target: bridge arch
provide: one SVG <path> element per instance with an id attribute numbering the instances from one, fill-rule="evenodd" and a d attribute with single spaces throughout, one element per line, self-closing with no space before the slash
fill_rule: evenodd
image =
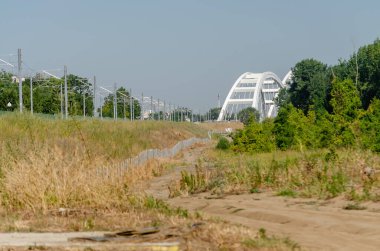
<path id="1" fill-rule="evenodd" d="M 285 88 L 286 84 L 278 78 L 278 76 L 272 72 L 255 73 L 247 72 L 239 76 L 230 90 L 225 100 L 219 115 L 218 121 L 237 119 L 237 114 L 242 110 L 249 107 L 252 107 L 259 111 L 260 115 L 260 121 L 266 118 L 275 117 L 277 114 L 277 108 L 274 101 L 278 94 L 281 88 Z"/>

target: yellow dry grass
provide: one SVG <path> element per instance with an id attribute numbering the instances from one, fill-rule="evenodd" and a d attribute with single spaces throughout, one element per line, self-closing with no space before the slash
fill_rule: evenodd
<path id="1" fill-rule="evenodd" d="M 237 121 L 231 121 L 229 122 L 211 122 L 199 123 L 199 126 L 206 129 L 211 131 L 224 132 L 226 128 L 230 128 L 234 130 L 238 129 L 242 129 L 244 126 L 241 122 Z"/>
<path id="2" fill-rule="evenodd" d="M 197 250 L 201 249 L 216 250 L 220 249 L 237 250 L 251 249 L 276 250 L 293 249 L 285 240 L 272 238 L 264 239 L 256 236 L 255 231 L 200 217 L 180 208 L 172 208 L 163 202 L 147 196 L 137 191 L 141 182 L 147 182 L 164 171 L 167 160 L 151 160 L 143 166 L 125 169 L 115 168 L 98 168 L 104 166 L 111 166 L 148 148 L 160 148 L 172 146 L 180 140 L 192 137 L 206 137 L 207 131 L 190 123 L 180 123 L 140 121 L 134 123 L 89 120 L 83 121 L 72 120 L 66 121 L 52 120 L 16 115 L 0 116 L 0 231 L 64 231 L 121 230 L 132 227 L 160 226 L 170 229 L 176 229 L 182 250 Z M 192 228 L 193 223 L 204 222 L 200 227 Z"/>
<path id="3" fill-rule="evenodd" d="M 153 172 L 152 168 L 159 168 L 158 163 L 153 167 L 149 163 L 143 168 L 131 168 L 127 170 L 120 168 L 110 168 L 102 169 L 103 166 L 111 166 L 131 157 L 148 148 L 165 148 L 170 147 L 181 140 L 192 137 L 203 137 L 207 135 L 206 131 L 194 125 L 187 123 L 155 122 L 150 121 L 120 122 L 89 120 L 80 121 L 76 120 L 61 121 L 38 118 L 28 115 L 11 114 L 0 117 L 0 148 L 1 152 L 0 161 L 0 201 L 2 206 L 9 209 L 28 209 L 33 211 L 44 210 L 56 207 L 74 207 L 109 208 L 122 207 L 127 203 L 128 189 L 139 180 L 149 179 Z"/>

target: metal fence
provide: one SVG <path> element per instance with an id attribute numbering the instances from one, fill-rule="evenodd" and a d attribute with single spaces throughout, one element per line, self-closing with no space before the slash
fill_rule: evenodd
<path id="1" fill-rule="evenodd" d="M 133 167 L 142 166 L 146 164 L 149 160 L 163 158 L 171 158 L 173 157 L 183 150 L 197 143 L 205 143 L 209 142 L 211 138 L 211 133 L 208 138 L 192 138 L 178 142 L 176 145 L 171 148 L 159 149 L 149 149 L 142 152 L 138 155 L 134 157 L 125 160 L 119 163 L 114 164 L 97 168 L 96 173 L 98 175 L 109 177 L 111 173 L 115 174 L 115 172 L 121 176 L 128 168 Z"/>

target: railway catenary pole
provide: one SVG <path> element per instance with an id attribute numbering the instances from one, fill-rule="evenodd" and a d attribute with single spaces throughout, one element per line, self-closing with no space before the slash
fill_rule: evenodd
<path id="1" fill-rule="evenodd" d="M 123 97 L 123 110 L 124 120 L 126 120 L 126 101 L 124 95 Z"/>
<path id="2" fill-rule="evenodd" d="M 158 99 L 158 106 L 157 104 L 158 108 L 158 121 L 160 121 L 160 99 Z"/>
<path id="3" fill-rule="evenodd" d="M 150 119 L 154 119 L 153 110 L 153 98 L 151 95 L 150 109 Z"/>
<path id="4" fill-rule="evenodd" d="M 135 102 L 135 99 L 132 95 L 132 117 L 134 121 L 135 119 L 135 104 L 134 106 Z"/>
<path id="5" fill-rule="evenodd" d="M 94 76 L 93 79 L 94 83 L 93 84 L 93 117 L 95 117 L 96 111 L 96 105 L 95 107 L 96 99 L 96 76 Z"/>
<path id="6" fill-rule="evenodd" d="M 117 85 L 118 84 L 114 83 L 114 94 L 113 107 L 114 119 L 116 122 L 117 118 Z"/>
<path id="7" fill-rule="evenodd" d="M 19 90 L 19 105 L 20 113 L 24 112 L 23 111 L 23 103 L 22 86 L 22 57 L 21 50 L 19 47 L 18 52 L 18 72 Z"/>
<path id="8" fill-rule="evenodd" d="M 174 104 L 173 104 L 169 106 L 171 107 L 170 108 L 171 112 L 170 111 L 171 121 L 175 122 L 174 121 L 174 115 L 173 114 L 175 109 L 174 108 Z"/>
<path id="9" fill-rule="evenodd" d="M 132 95 L 132 91 L 131 87 L 129 93 L 130 109 L 130 121 L 133 121 L 133 100 Z"/>
<path id="10" fill-rule="evenodd" d="M 86 104 L 85 99 L 86 99 L 85 95 L 85 91 L 83 87 L 83 116 L 85 119 L 86 115 L 85 111 L 86 109 Z"/>
<path id="11" fill-rule="evenodd" d="M 174 107 L 174 121 L 177 122 L 178 122 L 178 105 L 174 105 L 173 109 Z"/>
<path id="12" fill-rule="evenodd" d="M 180 120 L 180 114 L 179 107 L 177 104 L 177 111 L 176 109 L 177 116 L 176 121 L 179 122 Z"/>
<path id="13" fill-rule="evenodd" d="M 31 76 L 30 79 L 30 107 L 31 107 L 30 109 L 32 115 L 33 113 L 33 76 Z"/>
<path id="14" fill-rule="evenodd" d="M 172 116 L 171 103 L 169 103 L 169 121 L 172 121 Z"/>
<path id="15" fill-rule="evenodd" d="M 99 96 L 100 111 L 100 118 L 103 119 L 103 111 L 102 98 L 103 97 Z"/>
<path id="16" fill-rule="evenodd" d="M 166 120 L 166 103 L 164 99 L 163 104 L 164 102 L 163 116 L 163 120 Z"/>
<path id="17" fill-rule="evenodd" d="M 61 119 L 65 118 L 64 117 L 64 112 L 63 101 L 64 103 L 63 96 L 63 88 L 62 81 L 60 81 L 60 98 L 61 114 Z"/>
<path id="18" fill-rule="evenodd" d="M 142 92 L 141 96 L 141 100 L 140 115 L 140 119 L 143 120 L 144 120 L 144 96 Z"/>
<path id="19" fill-rule="evenodd" d="M 67 120 L 68 116 L 68 99 L 67 82 L 67 67 L 65 64 L 64 69 L 64 84 L 65 100 L 65 117 Z"/>
<path id="20" fill-rule="evenodd" d="M 138 98 L 135 99 L 132 95 L 132 90 L 131 88 L 131 92 L 132 104 L 132 119 L 134 122 L 135 118 L 135 101 L 137 100 L 138 102 Z"/>

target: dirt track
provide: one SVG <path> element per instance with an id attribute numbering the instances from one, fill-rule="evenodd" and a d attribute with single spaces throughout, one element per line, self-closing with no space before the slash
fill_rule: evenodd
<path id="1" fill-rule="evenodd" d="M 342 208 L 349 203 L 340 198 L 327 201 L 308 199 L 290 199 L 274 196 L 270 193 L 235 195 L 231 195 L 221 198 L 214 197 L 207 193 L 169 199 L 168 184 L 173 180 L 179 180 L 181 170 L 186 169 L 191 171 L 194 167 L 190 166 L 187 167 L 179 167 L 160 177 L 155 178 L 146 192 L 164 200 L 175 206 L 180 206 L 190 210 L 202 212 L 211 216 L 215 216 L 233 223 L 241 224 L 255 229 L 264 228 L 271 234 L 278 236 L 287 236 L 301 245 L 302 249 L 313 250 L 380 250 L 380 203 L 372 203 L 362 204 L 368 208 L 364 210 L 353 210 L 349 211 Z M 190 149 L 184 156 L 184 161 L 194 164 L 204 148 Z"/>
<path id="2" fill-rule="evenodd" d="M 211 216 L 215 216 L 232 223 L 241 224 L 256 230 L 260 228 L 265 228 L 269 234 L 273 234 L 277 236 L 288 237 L 295 241 L 305 250 L 380 250 L 380 203 L 366 203 L 362 204 L 367 209 L 358 211 L 350 211 L 341 209 L 349 203 L 341 198 L 325 201 L 310 199 L 289 199 L 282 197 L 274 196 L 270 193 L 231 195 L 223 197 L 212 196 L 208 193 L 199 194 L 191 196 L 168 198 L 169 194 L 168 186 L 172 180 L 179 180 L 181 170 L 193 171 L 194 165 L 181 166 L 168 170 L 166 174 L 149 181 L 150 186 L 145 192 L 166 201 L 174 206 L 179 206 Z M 101 235 L 100 233 L 62 233 L 58 234 L 46 233 L 42 234 L 36 233 L 6 233 L 0 234 L 0 246 L 58 246 L 63 247 L 84 246 L 80 243 L 68 243 L 66 238 L 90 235 Z M 195 163 L 207 146 L 192 148 L 184 154 L 182 163 Z M 85 246 L 95 247 L 100 244 L 84 243 Z M 102 250 L 107 246 L 102 244 Z M 109 250 L 116 250 L 114 246 Z M 124 243 L 122 249 L 126 248 Z"/>

